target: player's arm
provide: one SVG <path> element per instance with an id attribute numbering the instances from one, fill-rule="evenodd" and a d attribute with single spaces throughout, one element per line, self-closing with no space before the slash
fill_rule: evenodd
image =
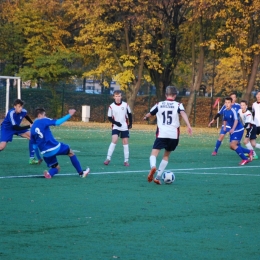
<path id="1" fill-rule="evenodd" d="M 25 119 L 27 119 L 27 121 L 31 124 L 33 124 L 33 122 L 31 118 L 27 115 L 26 114 Z"/>
<path id="2" fill-rule="evenodd" d="M 209 123 L 208 126 L 209 128 L 213 122 L 214 124 L 215 119 L 216 121 L 218 117 L 219 118 L 222 114 L 225 108 L 225 105 L 223 106 L 222 107 L 219 111 Z"/>
<path id="3" fill-rule="evenodd" d="M 127 110 L 128 119 L 129 119 L 128 129 L 131 129 L 132 127 L 132 115 L 130 110 L 131 109 Z"/>
<path id="4" fill-rule="evenodd" d="M 31 126 L 31 125 L 22 126 L 16 125 L 14 125 L 12 126 L 13 130 L 17 131 L 29 129 Z"/>
<path id="5" fill-rule="evenodd" d="M 145 115 L 143 119 L 144 120 L 146 120 L 150 117 L 156 115 L 157 111 L 158 113 L 158 108 L 157 104 L 155 105 L 151 108 L 150 112 Z"/>
<path id="6" fill-rule="evenodd" d="M 61 118 L 56 120 L 55 123 L 56 126 L 58 126 L 62 124 L 68 120 L 75 114 L 76 110 L 74 109 L 70 109 L 68 114 Z"/>
<path id="7" fill-rule="evenodd" d="M 120 127 L 123 125 L 119 122 L 114 120 L 113 117 L 108 116 L 108 120 L 113 124 L 118 125 L 116 126 Z"/>
<path id="8" fill-rule="evenodd" d="M 192 128 L 191 128 L 189 120 L 187 115 L 185 111 L 181 110 L 180 113 L 180 114 L 185 122 L 187 126 L 188 130 L 188 132 L 191 136 L 192 134 Z"/>

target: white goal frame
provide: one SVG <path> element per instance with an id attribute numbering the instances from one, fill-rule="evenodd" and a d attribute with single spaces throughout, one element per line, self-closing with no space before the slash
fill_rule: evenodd
<path id="1" fill-rule="evenodd" d="M 6 79 L 6 99 L 5 110 L 5 114 L 7 114 L 9 110 L 9 101 L 10 85 L 10 79 L 16 79 L 17 81 L 17 98 L 20 99 L 21 99 L 21 79 L 20 77 L 6 76 L 0 76 L 0 79 Z"/>

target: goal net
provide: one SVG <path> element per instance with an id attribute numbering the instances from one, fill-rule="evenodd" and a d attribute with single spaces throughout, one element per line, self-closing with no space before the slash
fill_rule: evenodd
<path id="1" fill-rule="evenodd" d="M 0 76 L 0 123 L 5 116 L 10 108 L 12 108 L 13 103 L 15 99 L 20 98 L 21 98 L 21 81 L 20 77 L 4 76 Z"/>

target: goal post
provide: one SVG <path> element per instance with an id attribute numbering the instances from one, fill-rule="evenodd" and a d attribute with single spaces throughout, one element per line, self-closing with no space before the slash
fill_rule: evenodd
<path id="1" fill-rule="evenodd" d="M 14 94 L 14 98 L 18 98 L 21 99 L 21 79 L 20 77 L 6 76 L 0 76 L 0 78 L 1 82 L 5 82 L 5 86 L 3 85 L 1 85 L 0 91 L 1 89 L 0 104 L 0 119 L 5 117 L 5 116 L 8 112 L 10 108 L 10 81 L 11 79 L 16 80 L 17 93 Z"/>

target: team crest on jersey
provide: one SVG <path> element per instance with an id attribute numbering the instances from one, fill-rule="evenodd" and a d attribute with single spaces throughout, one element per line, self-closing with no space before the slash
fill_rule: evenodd
<path id="1" fill-rule="evenodd" d="M 20 119 L 22 119 L 22 116 L 20 116 Z"/>
<path id="2" fill-rule="evenodd" d="M 123 110 L 124 110 L 124 107 L 120 108 Z"/>

